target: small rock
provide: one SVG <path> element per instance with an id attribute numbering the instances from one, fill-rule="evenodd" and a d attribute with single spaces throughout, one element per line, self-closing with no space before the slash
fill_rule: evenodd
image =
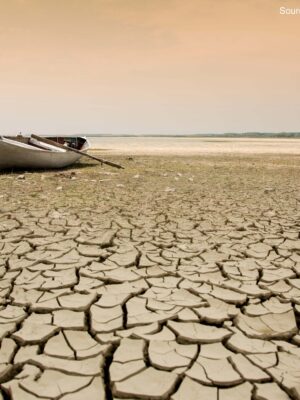
<path id="1" fill-rule="evenodd" d="M 273 188 L 265 188 L 264 193 L 270 193 L 275 191 L 275 189 Z"/>

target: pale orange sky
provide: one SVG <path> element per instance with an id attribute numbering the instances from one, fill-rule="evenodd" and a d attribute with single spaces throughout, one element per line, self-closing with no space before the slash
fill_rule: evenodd
<path id="1" fill-rule="evenodd" d="M 32 132 L 45 133 L 189 133 L 261 131 L 300 131 L 300 15 L 280 15 L 279 7 L 300 7 L 300 1 L 276 0 L 0 0 L 0 133 Z"/>

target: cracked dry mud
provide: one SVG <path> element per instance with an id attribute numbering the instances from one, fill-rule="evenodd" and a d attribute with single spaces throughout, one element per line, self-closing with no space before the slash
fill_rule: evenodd
<path id="1" fill-rule="evenodd" d="M 25 173 L 24 178 L 18 179 L 16 174 L 0 175 L 1 203 L 0 226 L 0 378 L 1 386 L 0 399 L 31 400 L 133 399 L 212 400 L 269 400 L 300 399 L 300 337 L 299 330 L 300 308 L 300 184 L 300 163 L 297 157 L 206 156 L 197 158 L 151 157 L 137 157 L 133 160 L 122 158 L 127 170 L 117 173 L 89 163 L 63 172 Z"/>

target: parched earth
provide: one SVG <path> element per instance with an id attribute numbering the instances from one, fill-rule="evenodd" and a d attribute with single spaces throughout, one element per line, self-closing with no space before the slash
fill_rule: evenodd
<path id="1" fill-rule="evenodd" d="M 233 156 L 184 157 L 142 157 L 115 159 L 127 166 L 123 172 L 84 163 L 63 172 L 44 172 L 0 174 L 0 339 L 0 398 L 19 400 L 146 399 L 201 400 L 271 400 L 300 399 L 300 189 L 300 158 L 283 156 Z"/>

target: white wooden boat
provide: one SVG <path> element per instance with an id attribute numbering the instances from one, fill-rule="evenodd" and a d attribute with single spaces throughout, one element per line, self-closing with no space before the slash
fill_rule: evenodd
<path id="1" fill-rule="evenodd" d="M 54 146 L 29 137 L 20 136 L 8 137 L 0 137 L 0 169 L 24 168 L 27 169 L 43 169 L 62 168 L 73 164 L 81 158 L 81 154 L 67 150 L 68 147 L 85 152 L 87 151 L 90 146 L 88 140 L 84 137 L 54 137 L 48 138 L 57 143 L 64 145 L 66 149 Z"/>

